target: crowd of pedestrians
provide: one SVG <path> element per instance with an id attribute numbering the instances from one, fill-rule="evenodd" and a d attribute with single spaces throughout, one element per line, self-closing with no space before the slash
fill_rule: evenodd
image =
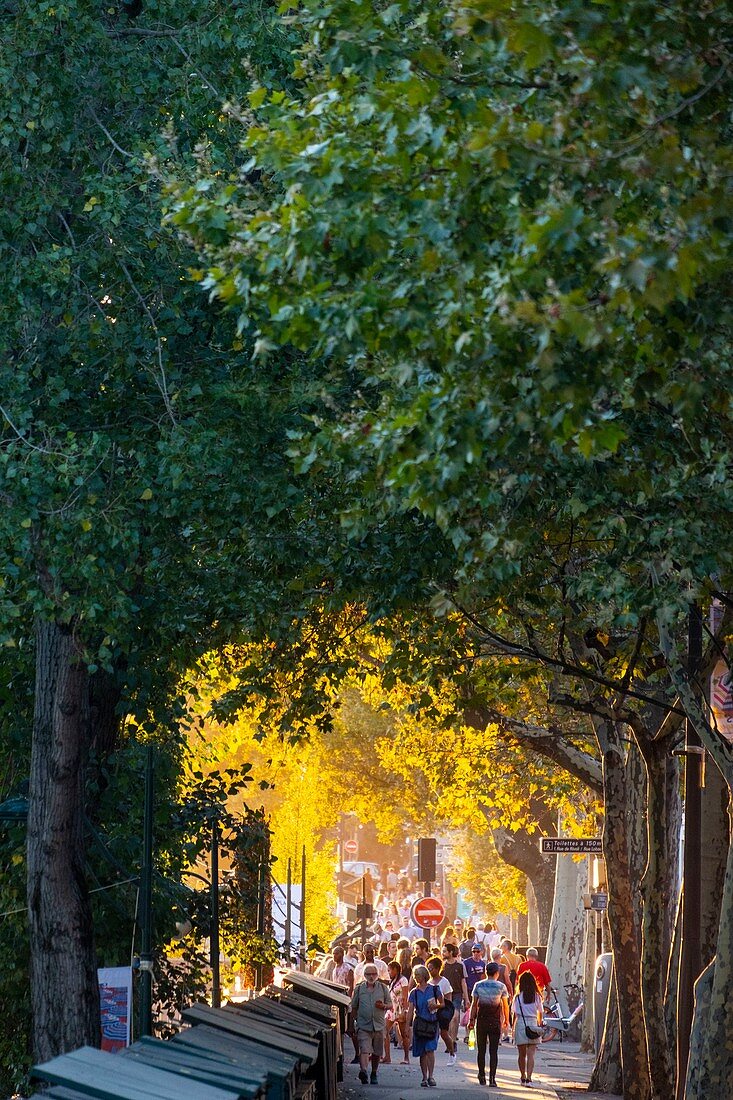
<path id="1" fill-rule="evenodd" d="M 544 990 L 550 988 L 550 975 L 534 947 L 527 950 L 527 959 L 516 953 L 514 943 L 489 923 L 463 926 L 457 921 L 443 930 L 439 946 L 432 949 L 420 930 L 407 927 L 398 912 L 399 925 L 389 930 L 386 925 L 376 929 L 370 942 L 337 947 L 316 973 L 345 985 L 352 997 L 348 1031 L 355 1048 L 354 1064 L 358 1063 L 360 1082 L 377 1084 L 379 1065 L 392 1062 L 392 1045 L 403 1054 L 400 1064 L 409 1066 L 411 1057 L 419 1063 L 422 1088 L 435 1087 L 435 1059 L 442 1040 L 448 1069 L 455 1065 L 459 1042 L 463 1039 L 476 1049 L 478 1082 L 483 1085 L 495 1086 L 500 1042 L 515 1042 L 522 1084 L 531 1088 L 535 1053 L 542 1036 Z"/>

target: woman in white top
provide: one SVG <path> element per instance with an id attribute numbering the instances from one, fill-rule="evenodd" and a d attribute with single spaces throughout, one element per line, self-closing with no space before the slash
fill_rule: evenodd
<path id="1" fill-rule="evenodd" d="M 436 957 L 428 958 L 427 967 L 430 975 L 428 985 L 432 989 L 437 986 L 446 1003 L 453 1003 L 453 988 L 449 980 L 441 975 L 442 967 L 442 960 Z M 446 1066 L 454 1066 L 456 1059 L 456 1044 L 449 1032 L 450 1021 L 442 1020 L 438 1017 L 440 1035 L 445 1044 L 446 1052 L 448 1056 Z M 457 1007 L 454 1006 L 453 1012 L 458 1011 Z"/>
<path id="2" fill-rule="evenodd" d="M 387 1014 L 387 1027 L 385 1031 L 385 1052 L 383 1062 L 391 1062 L 390 1041 L 391 1026 L 395 1027 L 399 1041 L 402 1044 L 404 1055 L 401 1065 L 409 1065 L 409 1053 L 410 1041 L 409 1030 L 407 1026 L 407 1007 L 408 979 L 403 975 L 400 963 L 396 960 L 392 960 L 389 964 L 390 981 L 389 986 L 392 1004 L 391 1009 Z"/>
<path id="3" fill-rule="evenodd" d="M 518 990 L 512 1002 L 512 1009 L 514 1016 L 514 1040 L 517 1046 L 518 1062 L 522 1085 L 531 1086 L 535 1055 L 535 1051 L 541 1040 L 541 1031 L 543 1024 L 543 1006 L 534 977 L 531 972 L 527 971 L 520 976 Z M 528 1029 L 533 1032 L 532 1036 L 528 1033 Z"/>

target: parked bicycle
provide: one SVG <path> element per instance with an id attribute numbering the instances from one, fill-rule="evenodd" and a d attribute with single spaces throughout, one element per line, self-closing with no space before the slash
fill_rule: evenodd
<path id="1" fill-rule="evenodd" d="M 576 1006 L 568 1017 L 564 1017 L 555 989 L 551 988 L 549 992 L 549 999 L 546 1003 L 543 1011 L 544 1027 L 542 1042 L 548 1042 L 558 1038 L 562 1041 L 573 1022 L 581 1016 L 584 1007 L 581 987 L 576 982 L 564 986 L 568 1003 L 572 1004 L 576 1000 Z"/>

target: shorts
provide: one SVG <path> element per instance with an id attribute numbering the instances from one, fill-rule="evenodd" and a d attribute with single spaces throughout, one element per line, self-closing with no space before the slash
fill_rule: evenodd
<path id="1" fill-rule="evenodd" d="M 371 1031 L 359 1029 L 357 1033 L 357 1043 L 360 1054 L 377 1055 L 383 1055 L 384 1051 L 384 1031 Z"/>

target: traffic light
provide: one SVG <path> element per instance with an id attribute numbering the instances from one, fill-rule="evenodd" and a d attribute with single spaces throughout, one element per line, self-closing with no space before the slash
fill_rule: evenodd
<path id="1" fill-rule="evenodd" d="M 436 853 L 437 843 L 435 838 L 420 838 L 418 841 L 418 868 L 417 877 L 419 882 L 428 883 L 435 882 L 437 878 L 436 869 Z"/>

